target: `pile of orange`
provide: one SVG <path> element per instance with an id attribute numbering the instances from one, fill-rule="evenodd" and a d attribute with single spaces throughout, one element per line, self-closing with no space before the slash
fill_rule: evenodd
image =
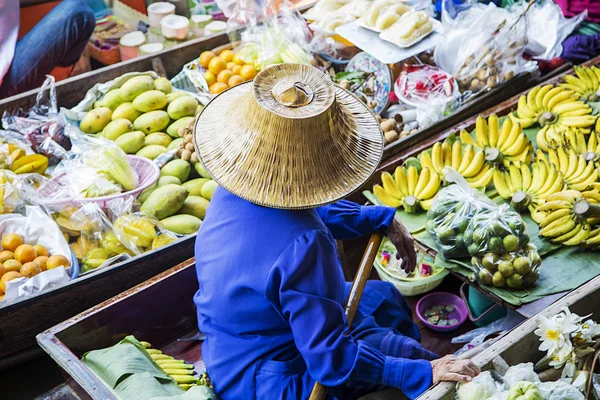
<path id="1" fill-rule="evenodd" d="M 35 245 L 25 244 L 23 237 L 17 234 L 7 234 L 2 237 L 1 241 L 2 251 L 0 251 L 0 299 L 1 301 L 5 292 L 7 282 L 20 277 L 30 278 L 44 271 L 56 268 L 62 266 L 66 268 L 70 266 L 70 261 L 63 255 L 50 255 L 47 248 L 38 244 Z"/>
<path id="2" fill-rule="evenodd" d="M 207 70 L 203 74 L 212 94 L 218 94 L 229 88 L 246 81 L 251 80 L 257 75 L 257 71 L 253 65 L 247 64 L 230 50 L 225 50 L 217 55 L 212 51 L 205 51 L 201 53 L 199 60 L 200 64 Z"/>

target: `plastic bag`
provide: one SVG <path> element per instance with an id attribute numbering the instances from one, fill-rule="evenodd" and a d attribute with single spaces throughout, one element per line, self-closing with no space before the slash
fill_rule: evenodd
<path id="1" fill-rule="evenodd" d="M 8 170 L 0 170 L 0 214 L 7 214 L 14 213 L 23 203 L 18 185 L 18 176 L 10 171 Z"/>
<path id="2" fill-rule="evenodd" d="M 539 278 L 542 261 L 535 246 L 530 242 L 525 248 L 513 252 L 501 253 L 488 252 L 480 257 L 476 256 L 472 257 L 471 263 L 476 272 L 477 279 L 481 284 L 488 285 L 492 285 L 496 287 L 507 287 L 513 289 L 518 289 L 534 285 Z"/>
<path id="3" fill-rule="evenodd" d="M 584 400 L 585 396 L 575 387 L 565 382 L 559 380 L 555 382 L 544 382 L 538 383 L 538 388 L 542 395 L 545 400 Z"/>
<path id="4" fill-rule="evenodd" d="M 507 252 L 513 252 L 525 247 L 529 242 L 530 238 L 527 227 L 520 214 L 510 208 L 509 204 L 505 204 L 500 206 L 483 211 L 474 216 L 470 223 L 468 228 L 465 233 L 464 240 L 469 252 L 473 256 L 481 256 L 488 252 L 499 254 Z"/>
<path id="5" fill-rule="evenodd" d="M 496 394 L 506 389 L 502 382 L 499 382 L 494 379 L 489 371 L 483 371 L 470 382 L 457 384 L 456 396 L 456 400 L 487 400 Z"/>
<path id="6" fill-rule="evenodd" d="M 447 180 L 455 183 L 443 189 L 439 192 L 427 214 L 426 225 L 427 232 L 433 237 L 441 254 L 446 258 L 452 258 L 465 257 L 469 255 L 464 235 L 474 215 L 484 210 L 491 210 L 497 207 L 484 193 L 470 187 L 468 183 L 453 169 L 448 167 L 443 170 Z"/>
<path id="7" fill-rule="evenodd" d="M 536 383 L 540 383 L 540 380 L 537 374 L 534 370 L 534 365 L 530 362 L 526 363 L 521 363 L 510 367 L 506 372 L 503 377 L 506 384 L 509 387 L 516 383 L 520 381 L 526 381 Z"/>

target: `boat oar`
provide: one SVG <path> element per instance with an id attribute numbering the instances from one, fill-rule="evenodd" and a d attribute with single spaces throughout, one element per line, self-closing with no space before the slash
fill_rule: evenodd
<path id="1" fill-rule="evenodd" d="M 348 323 L 348 329 L 345 334 L 349 333 L 354 318 L 368 278 L 372 270 L 374 260 L 383 238 L 383 233 L 376 232 L 372 234 L 351 287 L 348 297 L 346 301 L 345 312 Z M 317 382 L 314 387 L 309 400 L 324 400 L 327 393 L 327 387 Z"/>

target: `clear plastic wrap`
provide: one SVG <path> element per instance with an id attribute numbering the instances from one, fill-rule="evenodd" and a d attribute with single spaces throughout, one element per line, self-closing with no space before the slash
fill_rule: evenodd
<path id="1" fill-rule="evenodd" d="M 480 212 L 473 216 L 464 235 L 464 241 L 471 256 L 481 256 L 487 253 L 494 253 L 499 254 L 507 252 L 513 252 L 525 247 L 529 242 L 530 238 L 527 227 L 520 214 L 510 208 L 508 204 L 503 205 Z"/>
<path id="2" fill-rule="evenodd" d="M 467 383 L 461 383 L 457 384 L 455 400 L 486 400 L 503 391 L 505 387 L 504 383 L 493 378 L 498 374 L 493 375 L 488 371 L 482 372 L 471 381 Z"/>
<path id="3" fill-rule="evenodd" d="M 7 214 L 14 213 L 23 203 L 18 184 L 18 176 L 10 171 L 8 170 L 0 170 L 0 214 Z"/>
<path id="4" fill-rule="evenodd" d="M 474 215 L 482 211 L 493 210 L 497 206 L 483 193 L 470 187 L 468 183 L 454 170 L 448 168 L 444 170 L 446 178 L 455 183 L 441 190 L 437 195 L 427 215 L 426 226 L 427 232 L 432 236 L 436 243 L 439 251 L 445 258 L 457 258 L 469 256 L 464 236 Z"/>
<path id="5" fill-rule="evenodd" d="M 472 256 L 471 263 L 476 272 L 476 276 L 479 283 L 486 285 L 492 285 L 499 288 L 506 287 L 510 289 L 518 289 L 534 285 L 539 278 L 542 261 L 535 245 L 530 243 L 523 248 L 516 251 L 501 253 L 488 252 L 480 256 Z"/>

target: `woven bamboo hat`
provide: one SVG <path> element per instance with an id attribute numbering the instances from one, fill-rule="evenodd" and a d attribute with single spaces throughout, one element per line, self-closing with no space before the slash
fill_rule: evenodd
<path id="1" fill-rule="evenodd" d="M 326 74 L 310 66 L 298 64 L 280 64 L 261 71 L 252 82 L 243 83 L 228 89 L 216 97 L 202 110 L 195 123 L 194 140 L 198 156 L 205 168 L 217 183 L 232 193 L 253 203 L 273 208 L 296 209 L 312 208 L 335 202 L 356 190 L 371 177 L 379 163 L 383 152 L 383 136 L 375 116 L 358 98 L 334 84 Z"/>

